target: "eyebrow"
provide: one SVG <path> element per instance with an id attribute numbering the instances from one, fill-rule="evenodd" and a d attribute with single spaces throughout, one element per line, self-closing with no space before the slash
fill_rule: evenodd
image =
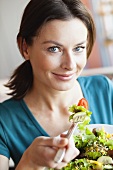
<path id="1" fill-rule="evenodd" d="M 81 45 L 87 42 L 87 40 L 84 41 L 83 41 L 80 43 L 76 44 L 76 46 Z"/>
<path id="2" fill-rule="evenodd" d="M 55 44 L 59 46 L 63 46 L 63 45 L 57 42 L 52 40 L 47 40 L 49 41 L 44 41 L 43 44 L 51 43 Z M 76 45 L 76 46 L 81 45 L 85 43 L 86 43 L 87 40 L 81 42 L 77 44 Z"/>
<path id="3" fill-rule="evenodd" d="M 43 44 L 45 44 L 50 43 L 55 44 L 59 46 L 63 46 L 63 45 L 57 42 L 52 40 L 47 40 L 49 41 L 44 41 Z"/>

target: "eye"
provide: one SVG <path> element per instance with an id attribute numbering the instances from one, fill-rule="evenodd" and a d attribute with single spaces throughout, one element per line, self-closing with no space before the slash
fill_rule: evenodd
<path id="1" fill-rule="evenodd" d="M 61 49 L 59 47 L 55 46 L 51 47 L 50 48 L 49 46 L 48 51 L 54 53 L 61 52 Z"/>
<path id="2" fill-rule="evenodd" d="M 74 51 L 77 52 L 82 52 L 85 48 L 85 46 L 79 46 L 75 48 Z"/>

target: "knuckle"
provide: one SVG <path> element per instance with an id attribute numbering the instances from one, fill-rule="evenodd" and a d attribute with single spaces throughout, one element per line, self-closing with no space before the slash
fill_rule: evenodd
<path id="1" fill-rule="evenodd" d="M 56 162 L 55 164 L 52 160 L 51 162 L 48 162 L 48 167 L 51 168 L 56 168 L 57 164 L 56 166 Z"/>
<path id="2" fill-rule="evenodd" d="M 79 155 L 80 152 L 79 151 L 75 146 L 74 148 L 72 147 L 68 149 L 67 149 L 64 159 L 64 161 L 68 163 L 69 162 Z"/>
<path id="3" fill-rule="evenodd" d="M 75 152 L 74 153 L 75 157 L 79 155 L 80 153 L 80 152 L 75 146 Z"/>
<path id="4" fill-rule="evenodd" d="M 66 166 L 67 164 L 67 162 L 62 162 L 58 164 L 55 169 L 60 169 Z"/>

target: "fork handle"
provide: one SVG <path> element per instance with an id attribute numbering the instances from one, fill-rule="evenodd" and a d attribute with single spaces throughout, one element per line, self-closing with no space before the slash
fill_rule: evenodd
<path id="1" fill-rule="evenodd" d="M 74 122 L 69 129 L 67 133 L 66 138 L 70 139 L 70 138 L 73 134 L 75 130 L 76 126 L 77 128 L 78 123 L 75 124 Z"/>
<path id="2" fill-rule="evenodd" d="M 58 149 L 58 150 L 55 156 L 54 160 L 57 164 L 58 163 L 62 162 L 63 159 L 66 151 L 66 148 L 62 148 Z M 67 136 L 66 134 L 66 138 L 68 138 L 68 139 L 72 136 L 74 131 L 78 124 L 78 123 L 75 124 L 73 123 L 68 131 Z"/>
<path id="3" fill-rule="evenodd" d="M 55 156 L 54 160 L 57 164 L 58 163 L 62 162 L 63 159 L 66 151 L 66 148 L 62 148 L 58 149 L 58 150 Z"/>

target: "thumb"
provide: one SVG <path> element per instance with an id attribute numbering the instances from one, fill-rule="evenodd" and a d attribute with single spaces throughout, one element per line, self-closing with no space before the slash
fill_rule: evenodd
<path id="1" fill-rule="evenodd" d="M 57 147 L 63 147 L 67 145 L 68 143 L 68 139 L 63 137 L 54 137 L 53 140 L 53 145 Z"/>
<path id="2" fill-rule="evenodd" d="M 65 147 L 68 143 L 68 139 L 67 138 L 56 136 L 58 137 L 39 137 L 37 138 L 38 142 L 37 140 L 38 144 L 39 145 L 40 145 L 52 147 Z"/>

